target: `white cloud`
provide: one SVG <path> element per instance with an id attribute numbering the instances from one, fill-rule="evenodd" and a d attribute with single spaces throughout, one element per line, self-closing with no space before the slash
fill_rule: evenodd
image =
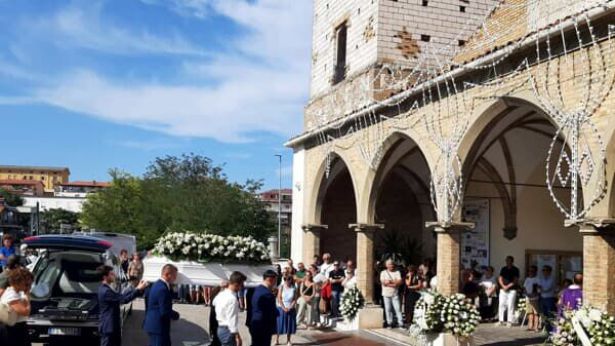
<path id="1" fill-rule="evenodd" d="M 205 18 L 211 11 L 211 6 L 212 0 L 140 0 L 144 3 L 151 5 L 156 5 L 167 6 L 177 13 L 181 15 L 188 16 L 193 16 L 199 18 Z"/>
<path id="2" fill-rule="evenodd" d="M 252 133 L 259 131 L 289 136 L 300 131 L 302 124 L 302 111 L 308 95 L 311 37 L 311 0 L 305 0 L 222 0 L 173 0 L 178 4 L 183 4 L 185 9 L 193 8 L 193 16 L 198 17 L 200 5 L 245 27 L 247 31 L 241 37 L 231 38 L 224 52 L 214 52 L 206 59 L 192 56 L 183 62 L 183 69 L 177 77 L 185 77 L 190 82 L 182 83 L 176 80 L 171 84 L 160 82 L 127 80 L 117 77 L 106 76 L 92 68 L 76 68 L 60 74 L 64 77 L 41 82 L 34 90 L 33 97 L 42 102 L 79 113 L 122 124 L 130 125 L 177 136 L 211 138 L 224 142 L 244 142 L 253 140 Z M 100 51 L 183 54 L 200 53 L 202 48 L 191 46 L 178 36 L 172 40 L 158 38 L 147 33 L 140 34 L 91 19 L 89 13 L 71 7 L 54 18 L 56 36 L 70 37 L 72 43 Z"/>
<path id="3" fill-rule="evenodd" d="M 101 18 L 102 3 L 93 2 L 90 6 L 84 7 L 70 6 L 58 12 L 52 17 L 43 19 L 37 23 L 40 27 L 36 29 L 47 31 L 48 35 L 55 37 L 57 45 L 70 45 L 90 49 L 107 53 L 123 55 L 150 54 L 191 55 L 201 56 L 205 55 L 203 50 L 185 39 L 170 28 L 171 35 L 164 37 L 158 36 L 145 29 L 137 30 L 127 28 L 106 22 Z"/>
<path id="4" fill-rule="evenodd" d="M 293 117 L 300 105 L 288 100 L 297 98 L 292 89 L 284 90 L 285 78 L 279 74 L 271 73 L 258 76 L 259 80 L 252 78 L 225 81 L 222 85 L 215 87 L 171 86 L 151 84 L 126 85 L 108 80 L 90 71 L 81 71 L 69 76 L 55 87 L 38 89 L 36 96 L 43 102 L 76 112 L 88 114 L 118 123 L 122 123 L 179 136 L 207 137 L 226 142 L 240 142 L 249 141 L 249 133 L 255 131 L 268 131 L 285 134 L 290 131 L 297 129 L 296 122 L 297 116 Z"/>
<path id="5" fill-rule="evenodd" d="M 163 149 L 179 148 L 181 144 L 174 141 L 167 140 L 163 139 L 157 139 L 139 140 L 129 139 L 127 140 L 113 140 L 109 141 L 109 144 L 116 146 L 132 149 L 136 149 L 144 151 L 153 151 Z"/>

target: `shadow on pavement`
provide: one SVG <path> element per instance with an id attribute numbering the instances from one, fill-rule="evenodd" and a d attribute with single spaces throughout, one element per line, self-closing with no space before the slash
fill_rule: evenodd
<path id="1" fill-rule="evenodd" d="M 172 322 L 171 327 L 171 337 L 173 345 L 188 346 L 206 346 L 209 342 L 209 334 L 202 327 L 183 318 L 179 318 L 181 320 Z M 142 325 L 144 318 L 144 311 L 139 309 L 133 309 L 132 315 L 127 320 L 123 328 L 123 344 L 129 346 L 135 346 L 148 345 L 148 336 L 142 329 Z M 207 319 L 207 315 L 203 314 L 203 319 Z"/>
<path id="2" fill-rule="evenodd" d="M 484 346 L 521 346 L 536 345 L 540 345 L 545 344 L 545 338 L 543 337 L 535 337 L 537 338 L 527 339 L 520 339 L 508 341 L 500 341 L 492 343 L 488 343 L 482 345 Z"/>

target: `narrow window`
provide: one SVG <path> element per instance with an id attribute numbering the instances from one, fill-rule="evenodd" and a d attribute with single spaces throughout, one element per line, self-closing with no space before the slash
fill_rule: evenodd
<path id="1" fill-rule="evenodd" d="M 336 84 L 344 80 L 346 72 L 346 64 L 347 42 L 347 23 L 344 23 L 336 29 L 337 55 L 336 53 L 336 65 L 334 71 L 333 84 Z"/>
<path id="2" fill-rule="evenodd" d="M 458 43 L 459 46 L 461 47 L 465 45 L 466 43 L 466 41 L 464 40 L 459 40 Z"/>
<path id="3" fill-rule="evenodd" d="M 424 7 L 428 6 L 428 0 L 423 0 L 422 2 L 422 6 L 426 6 Z"/>
<path id="4" fill-rule="evenodd" d="M 430 42 L 430 38 L 431 39 L 430 35 L 426 35 L 422 34 L 421 36 L 421 40 L 425 42 Z"/>
<path id="5" fill-rule="evenodd" d="M 466 11 L 466 7 L 464 6 L 460 6 L 459 8 L 460 12 L 465 13 Z"/>

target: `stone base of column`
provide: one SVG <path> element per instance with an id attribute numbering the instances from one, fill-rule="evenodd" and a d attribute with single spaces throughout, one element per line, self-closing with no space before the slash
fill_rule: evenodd
<path id="1" fill-rule="evenodd" d="M 369 305 L 364 308 L 360 310 L 354 320 L 351 321 L 343 320 L 336 322 L 334 328 L 335 330 L 344 332 L 349 331 L 353 331 L 371 329 L 378 329 L 382 328 L 384 323 L 383 316 L 384 311 L 382 307 L 375 305 Z"/>

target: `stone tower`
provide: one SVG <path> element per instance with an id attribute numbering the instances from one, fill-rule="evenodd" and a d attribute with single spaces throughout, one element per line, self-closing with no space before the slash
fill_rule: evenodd
<path id="1" fill-rule="evenodd" d="M 410 69 L 420 61 L 433 58 L 435 52 L 445 60 L 452 55 L 479 26 L 500 1 L 496 0 L 314 0 L 312 64 L 310 101 L 306 110 L 305 131 L 316 128 L 323 119 L 315 119 L 315 113 L 327 113 L 325 105 L 335 103 L 336 114 L 325 115 L 329 117 L 340 117 L 354 110 L 350 108 L 362 105 L 361 98 L 367 103 L 376 95 L 362 95 L 359 86 L 370 82 L 378 68 L 384 64 L 407 65 Z M 430 57 L 425 56 L 428 50 Z"/>

